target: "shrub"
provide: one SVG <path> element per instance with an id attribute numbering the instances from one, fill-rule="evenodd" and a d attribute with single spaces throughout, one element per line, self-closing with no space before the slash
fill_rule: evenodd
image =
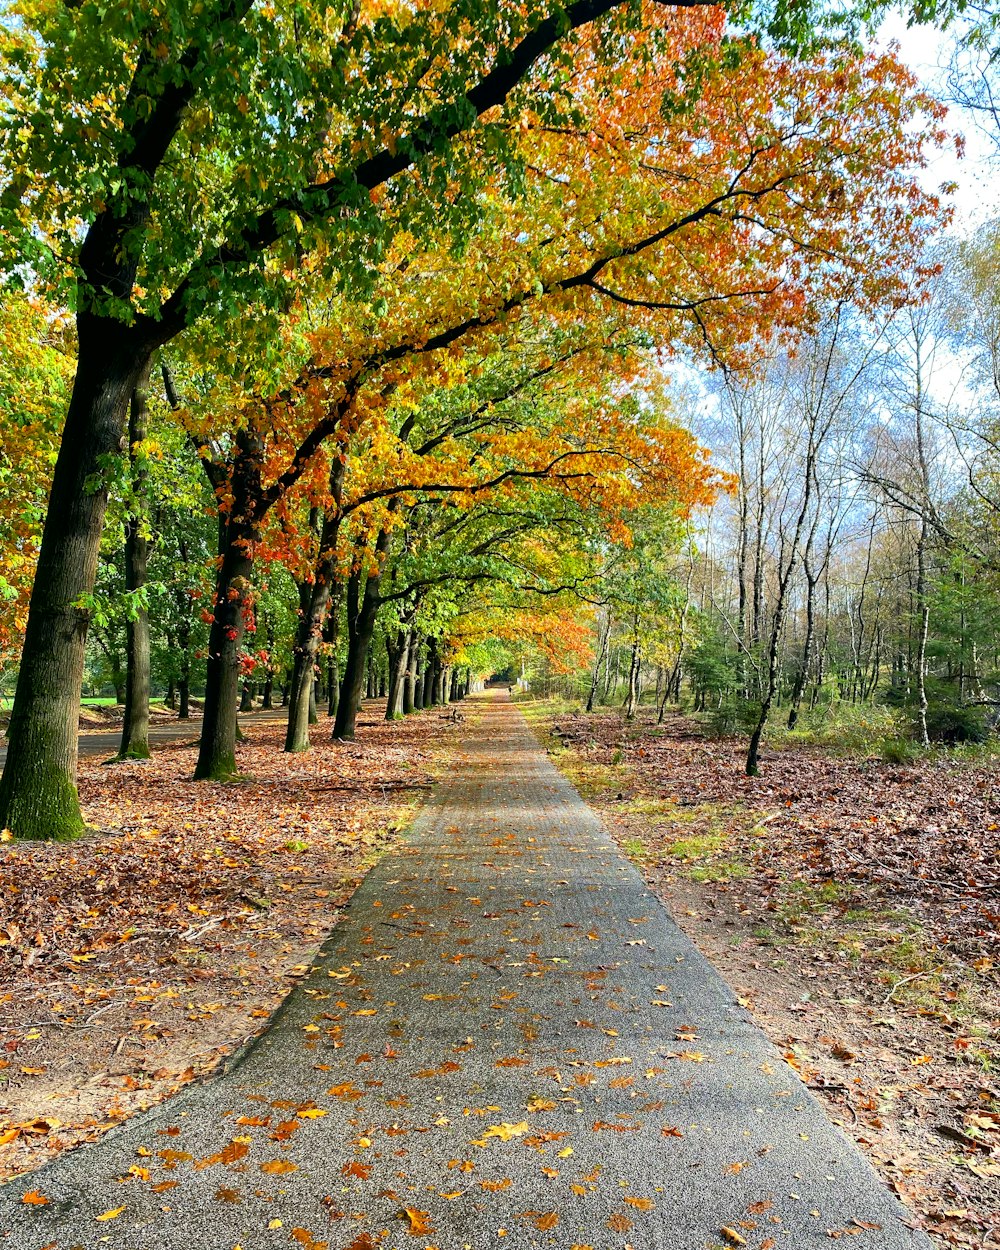
<path id="1" fill-rule="evenodd" d="M 932 741 L 948 745 L 963 743 L 985 743 L 990 734 L 985 711 L 982 707 L 977 707 L 940 703 L 933 703 L 928 707 L 927 722 L 928 734 Z"/>

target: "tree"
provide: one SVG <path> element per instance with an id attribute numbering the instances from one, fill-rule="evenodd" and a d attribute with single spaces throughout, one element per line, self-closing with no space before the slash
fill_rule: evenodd
<path id="1" fill-rule="evenodd" d="M 0 294 L 0 542 L 0 672 L 16 658 L 23 633 L 49 484 L 58 448 L 59 425 L 71 377 L 72 344 L 69 324 L 40 301 L 9 290 Z"/>
<path id="2" fill-rule="evenodd" d="M 319 6 L 306 26 L 300 5 L 253 6 L 243 0 L 219 0 L 193 14 L 179 0 L 166 6 L 20 5 L 17 22 L 4 23 L 0 46 L 7 82 L 0 147 L 0 232 L 5 266 L 28 266 L 74 302 L 78 344 L 77 371 L 54 475 L 25 636 L 0 800 L 0 822 L 19 835 L 67 839 L 83 829 L 75 787 L 76 723 L 87 621 L 80 601 L 92 588 L 108 490 L 103 475 L 121 447 L 131 397 L 154 352 L 204 316 L 233 315 L 251 292 L 281 299 L 280 284 L 268 283 L 265 259 L 320 246 L 340 281 L 364 289 L 370 264 L 384 245 L 387 212 L 376 204 L 388 187 L 397 217 L 418 226 L 426 204 L 422 187 L 445 189 L 455 141 L 494 108 L 502 114 L 483 129 L 484 140 L 502 156 L 507 119 L 527 105 L 515 90 L 545 56 L 557 64 L 572 58 L 581 28 L 613 11 L 616 0 L 579 0 L 554 14 L 542 6 L 500 12 L 470 3 L 379 22 Z M 531 104 L 547 103 L 554 121 L 565 113 L 567 92 L 535 82 Z M 416 163 L 422 176 L 397 190 L 397 180 Z M 459 41 L 469 50 L 460 60 L 445 51 Z M 455 218 L 476 198 L 459 196 Z M 477 175 L 470 163 L 465 181 L 471 192 Z"/>

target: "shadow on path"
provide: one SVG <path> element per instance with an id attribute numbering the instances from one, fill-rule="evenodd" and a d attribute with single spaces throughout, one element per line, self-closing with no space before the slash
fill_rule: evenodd
<path id="1" fill-rule="evenodd" d="M 58 1250 L 257 1250 L 301 1246 L 334 1250 L 468 1250 L 539 1247 L 695 1250 L 744 1244 L 759 1250 L 811 1250 L 847 1235 L 852 1250 L 930 1247 L 904 1224 L 905 1213 L 741 1009 L 732 993 L 673 922 L 537 744 L 517 710 L 502 695 L 491 698 L 466 735 L 459 763 L 431 800 L 407 843 L 370 872 L 307 979 L 291 994 L 270 1027 L 231 1074 L 185 1092 L 138 1122 L 0 1190 L 0 1246 Z M 47 1199 L 47 1205 L 24 1205 L 26 1190 Z"/>

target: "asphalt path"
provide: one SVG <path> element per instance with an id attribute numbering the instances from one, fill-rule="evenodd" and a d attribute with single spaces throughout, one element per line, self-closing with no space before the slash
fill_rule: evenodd
<path id="1" fill-rule="evenodd" d="M 23 1250 L 258 1250 L 302 1246 L 316 1250 L 525 1250 L 529 1247 L 689 1250 L 745 1245 L 757 1250 L 817 1250 L 844 1236 L 853 1250 L 927 1250 L 931 1242 L 907 1226 L 905 1212 L 741 1008 L 724 982 L 687 939 L 538 746 L 515 707 L 501 694 L 471 719 L 459 762 L 428 804 L 406 844 L 372 869 L 306 977 L 230 1073 L 182 1093 L 155 1111 L 0 1191 L 0 1244 Z M 33 1191 L 47 1204 L 25 1205 L 22 1194 Z"/>

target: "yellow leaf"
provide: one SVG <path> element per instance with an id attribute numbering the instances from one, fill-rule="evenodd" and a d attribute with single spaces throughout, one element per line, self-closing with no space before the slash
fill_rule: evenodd
<path id="1" fill-rule="evenodd" d="M 504 1123 L 489 1126 L 483 1134 L 483 1138 L 497 1137 L 506 1142 L 529 1131 L 529 1125 L 525 1120 L 516 1124 Z"/>
<path id="2" fill-rule="evenodd" d="M 125 1205 L 112 1209 L 94 1218 L 100 1222 L 108 1221 L 119 1217 L 126 1209 Z"/>
<path id="3" fill-rule="evenodd" d="M 733 1228 L 724 1225 L 721 1230 L 722 1235 L 731 1245 L 746 1245 L 748 1244 L 745 1238 Z"/>

